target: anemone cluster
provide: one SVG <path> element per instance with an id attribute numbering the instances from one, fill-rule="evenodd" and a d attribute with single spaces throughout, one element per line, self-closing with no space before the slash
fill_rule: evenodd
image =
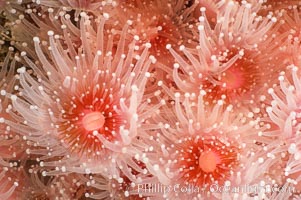
<path id="1" fill-rule="evenodd" d="M 149 199 L 159 200 L 234 199 L 269 199 L 274 200 L 301 199 L 301 73 L 301 2 L 297 0 L 126 0 L 0 0 L 0 200 L 19 200 Z"/>

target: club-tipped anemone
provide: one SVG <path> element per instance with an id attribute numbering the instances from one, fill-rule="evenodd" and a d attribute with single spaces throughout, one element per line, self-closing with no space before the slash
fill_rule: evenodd
<path id="1" fill-rule="evenodd" d="M 53 144 L 49 142 L 49 146 L 54 146 L 61 143 L 72 152 L 85 157 L 95 158 L 102 154 L 102 150 L 120 152 L 124 146 L 131 144 L 131 140 L 136 137 L 140 103 L 142 98 L 146 81 L 149 76 L 148 69 L 151 63 L 155 60 L 153 56 L 149 56 L 148 51 L 150 44 L 144 46 L 140 55 L 135 52 L 135 40 L 127 45 L 125 40 L 126 28 L 121 32 L 117 48 L 112 47 L 114 40 L 112 35 L 105 39 L 103 27 L 105 22 L 104 17 L 99 21 L 93 32 L 87 14 L 81 13 L 81 36 L 82 44 L 79 50 L 68 44 L 69 51 L 64 50 L 59 39 L 52 31 L 48 31 L 49 39 L 49 52 L 44 54 L 38 37 L 33 37 L 35 49 L 40 65 L 36 65 L 22 52 L 22 57 L 37 74 L 37 79 L 33 78 L 24 68 L 18 68 L 21 86 L 21 98 L 11 94 L 12 103 L 18 114 L 22 116 L 22 120 L 15 122 L 8 122 L 12 128 L 38 142 L 41 137 L 55 136 L 52 140 Z M 33 134 L 28 133 L 29 128 Z"/>
<path id="2" fill-rule="evenodd" d="M 199 45 L 192 49 L 181 45 L 179 49 L 184 56 L 179 55 L 169 43 L 166 47 L 174 57 L 175 61 L 173 72 L 173 79 L 179 90 L 183 92 L 197 93 L 201 89 L 207 90 L 207 101 L 216 103 L 218 99 L 223 99 L 227 102 L 235 103 L 236 107 L 248 103 L 254 104 L 255 100 L 258 101 L 258 93 L 267 85 L 271 85 L 278 73 L 280 67 L 274 61 L 279 59 L 279 52 L 275 41 L 267 37 L 268 31 L 270 31 L 273 25 L 277 20 L 273 17 L 265 17 L 257 16 L 252 9 L 251 4 L 238 5 L 233 2 L 229 2 L 225 7 L 224 12 L 218 15 L 216 26 L 212 29 L 209 24 L 205 14 L 207 9 L 201 8 L 203 14 L 200 18 L 199 31 Z M 271 61 L 271 55 L 276 59 Z M 266 49 L 266 45 L 271 45 L 267 48 Z M 265 70 L 261 69 L 265 66 Z"/>
<path id="3" fill-rule="evenodd" d="M 257 125 L 258 121 L 249 115 L 250 119 L 241 113 L 235 117 L 233 114 L 233 106 L 230 105 L 225 108 L 224 103 L 221 99 L 213 106 L 203 101 L 207 93 L 203 89 L 197 98 L 197 102 L 191 101 L 192 95 L 186 93 L 182 99 L 180 92 L 175 94 L 175 100 L 173 108 L 166 109 L 162 108 L 161 111 L 162 116 L 154 119 L 159 124 L 161 124 L 160 135 L 156 134 L 152 136 L 162 145 L 157 148 L 162 150 L 162 158 L 164 164 L 165 172 L 172 182 L 182 185 L 188 185 L 200 188 L 205 188 L 210 185 L 216 183 L 223 185 L 228 181 L 235 185 L 253 181 L 251 179 L 245 180 L 243 172 L 245 171 L 244 161 L 253 150 L 257 138 L 261 128 Z M 172 197 L 182 194 L 177 194 L 173 192 Z M 161 163 L 156 167 L 160 170 Z"/>

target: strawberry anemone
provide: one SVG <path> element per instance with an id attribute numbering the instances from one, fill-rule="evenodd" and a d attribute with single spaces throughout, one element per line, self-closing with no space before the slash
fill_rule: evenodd
<path id="1" fill-rule="evenodd" d="M 266 38 L 277 19 L 270 16 L 266 18 L 255 15 L 253 10 L 251 4 L 245 4 L 239 5 L 234 2 L 229 2 L 224 6 L 224 11 L 219 13 L 215 27 L 212 29 L 205 15 L 207 9 L 203 6 L 201 10 L 203 14 L 199 19 L 200 23 L 198 27 L 199 33 L 199 44 L 195 48 L 191 48 L 181 45 L 179 49 L 184 56 L 179 55 L 170 44 L 165 45 L 175 59 L 174 69 L 168 72 L 173 73 L 173 78 L 175 83 L 180 91 L 192 93 L 197 93 L 201 89 L 206 90 L 208 94 L 207 99 L 210 103 L 212 101 L 216 103 L 219 99 L 224 99 L 228 103 L 234 103 L 238 106 L 247 103 L 254 103 L 254 98 L 259 97 L 259 91 L 274 81 L 275 76 L 278 76 L 280 66 L 274 61 L 279 59 L 279 54 L 278 47 L 273 39 Z M 272 54 L 275 59 L 271 59 Z M 232 19 L 241 19 L 234 21 Z M 269 48 L 265 47 L 270 44 Z M 265 70 L 262 71 L 263 65 Z M 245 17 L 237 17 L 241 15 Z"/>
<path id="2" fill-rule="evenodd" d="M 186 93 L 182 99 L 180 93 L 176 93 L 173 108 L 162 109 L 163 117 L 159 117 L 155 119 L 161 126 L 160 136 L 156 135 L 152 137 L 157 137 L 161 145 L 159 148 L 163 151 L 162 157 L 165 173 L 172 183 L 206 190 L 210 195 L 209 186 L 213 184 L 225 185 L 229 182 L 233 185 L 252 182 L 252 178 L 245 179 L 244 172 L 246 169 L 243 163 L 254 149 L 258 133 L 261 129 L 258 125 L 257 119 L 252 119 L 251 114 L 249 119 L 241 113 L 235 116 L 233 114 L 233 105 L 228 105 L 225 109 L 223 100 L 219 100 L 214 106 L 210 105 L 204 101 L 206 94 L 205 90 L 201 90 L 196 103 L 192 94 Z M 185 194 L 173 192 L 170 197 L 180 196 Z M 159 171 L 161 164 L 159 164 L 157 171 Z M 192 196 L 198 194 L 191 192 Z"/>
<path id="3" fill-rule="evenodd" d="M 113 33 L 105 39 L 104 32 L 105 16 L 97 20 L 95 28 L 86 13 L 81 13 L 81 48 L 77 49 L 68 42 L 68 52 L 62 45 L 58 35 L 54 35 L 54 31 L 48 31 L 50 45 L 47 53 L 42 50 L 39 37 L 33 37 L 35 48 L 40 66 L 36 65 L 27 57 L 25 51 L 21 54 L 30 67 L 37 73 L 37 78 L 33 78 L 24 67 L 18 69 L 21 86 L 21 97 L 10 95 L 13 102 L 13 107 L 22 118 L 19 122 L 8 122 L 10 126 L 22 134 L 39 143 L 41 137 L 53 137 L 48 141 L 42 144 L 49 149 L 59 149 L 59 146 L 66 148 L 77 157 L 96 159 L 101 158 L 105 159 L 108 151 L 121 152 L 122 148 L 131 144 L 132 139 L 137 135 L 138 112 L 146 81 L 149 76 L 148 68 L 155 59 L 147 53 L 151 44 L 145 44 L 140 55 L 135 52 L 135 40 L 128 44 L 125 42 L 127 27 L 122 30 L 116 49 L 111 45 L 115 42 Z M 126 45 L 130 45 L 128 49 L 124 49 Z"/>

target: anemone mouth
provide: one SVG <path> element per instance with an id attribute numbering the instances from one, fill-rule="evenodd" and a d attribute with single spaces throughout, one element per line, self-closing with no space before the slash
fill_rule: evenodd
<path id="1" fill-rule="evenodd" d="M 71 98 L 66 98 L 62 105 L 64 106 L 63 109 L 62 119 L 58 127 L 60 137 L 68 146 L 72 152 L 80 153 L 80 154 L 94 157 L 101 154 L 105 147 L 103 145 L 98 136 L 100 134 L 106 140 L 111 142 L 120 140 L 119 129 L 122 125 L 125 125 L 125 119 L 122 113 L 117 113 L 116 109 L 118 109 L 117 104 L 112 94 L 103 95 L 102 93 L 91 94 L 88 89 L 86 92 L 83 92 L 80 98 L 76 98 L 77 95 L 67 95 Z"/>
<path id="2" fill-rule="evenodd" d="M 220 164 L 220 160 L 219 155 L 212 151 L 205 151 L 207 152 L 202 152 L 199 157 L 199 166 L 203 172 L 208 173 L 213 173 L 216 169 L 218 164 Z"/>
<path id="3" fill-rule="evenodd" d="M 105 118 L 102 113 L 101 113 L 97 111 L 96 112 L 94 111 L 95 112 L 90 112 L 86 114 L 85 115 L 82 120 L 83 125 L 87 132 L 88 131 L 96 131 L 102 128 L 105 123 Z"/>
<path id="4" fill-rule="evenodd" d="M 186 140 L 180 144 L 178 150 L 177 148 L 175 167 L 180 168 L 180 179 L 186 183 L 184 184 L 191 184 L 196 186 L 201 187 L 217 182 L 221 184 L 226 180 L 235 169 L 238 165 L 239 148 L 234 144 L 226 142 L 223 142 L 218 139 L 214 137 L 210 138 L 205 138 L 201 137 L 199 138 L 186 138 Z"/>

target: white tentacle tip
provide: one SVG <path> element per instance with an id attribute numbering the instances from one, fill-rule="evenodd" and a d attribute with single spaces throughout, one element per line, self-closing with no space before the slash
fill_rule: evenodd
<path id="1" fill-rule="evenodd" d="M 137 122 L 139 118 L 138 119 L 138 115 L 139 114 L 135 113 L 133 115 L 134 122 L 135 120 Z"/>
<path id="2" fill-rule="evenodd" d="M 135 41 L 139 41 L 140 39 L 141 38 L 137 35 L 134 35 L 134 39 Z"/>
<path id="3" fill-rule="evenodd" d="M 137 92 L 138 91 L 138 87 L 136 85 L 132 85 L 131 87 L 132 91 Z"/>
<path id="4" fill-rule="evenodd" d="M 206 7 L 201 7 L 200 10 L 201 12 L 205 12 L 206 11 Z"/>
<path id="5" fill-rule="evenodd" d="M 127 20 L 127 24 L 130 25 L 134 24 L 133 23 L 133 21 L 131 20 Z"/>
<path id="6" fill-rule="evenodd" d="M 110 15 L 108 13 L 104 13 L 103 16 L 105 19 L 109 19 L 110 17 Z"/>
<path id="7" fill-rule="evenodd" d="M 151 48 L 152 47 L 151 43 L 147 43 L 145 44 L 146 48 Z"/>
<path id="8" fill-rule="evenodd" d="M 200 90 L 200 94 L 201 96 L 205 96 L 206 95 L 206 91 L 204 90 Z"/>
<path id="9" fill-rule="evenodd" d="M 81 17 L 85 17 L 87 14 L 85 12 L 81 12 L 80 15 Z"/>
<path id="10" fill-rule="evenodd" d="M 277 18 L 276 17 L 272 17 L 271 20 L 274 24 L 275 23 L 277 22 Z"/>
<path id="11" fill-rule="evenodd" d="M 284 81 L 284 76 L 279 76 L 278 79 L 280 81 Z"/>
<path id="12" fill-rule="evenodd" d="M 204 26 L 203 25 L 199 25 L 198 28 L 199 31 L 203 31 L 204 30 Z M 200 19 L 199 18 L 199 20 L 200 20 Z"/>
<path id="13" fill-rule="evenodd" d="M 269 88 L 271 89 L 268 89 L 268 93 L 270 94 L 274 93 L 274 89 L 273 88 Z"/>
<path id="14" fill-rule="evenodd" d="M 11 95 L 11 97 L 10 97 L 12 101 L 16 101 L 17 100 L 17 96 L 15 95 Z"/>
<path id="15" fill-rule="evenodd" d="M 239 55 L 242 56 L 244 56 L 244 49 L 243 49 L 239 51 Z"/>
<path id="16" fill-rule="evenodd" d="M 26 68 L 24 67 L 19 68 L 17 69 L 17 73 L 21 74 L 26 72 Z"/>
<path id="17" fill-rule="evenodd" d="M 27 53 L 24 51 L 22 51 L 20 55 L 23 57 L 26 56 Z"/>
<path id="18" fill-rule="evenodd" d="M 1 90 L 0 93 L 3 97 L 4 96 L 6 95 L 6 91 L 5 90 Z"/>
<path id="19" fill-rule="evenodd" d="M 298 67 L 294 66 L 292 67 L 292 71 L 296 72 L 297 70 L 298 72 Z"/>
<path id="20" fill-rule="evenodd" d="M 174 63 L 173 67 L 176 69 L 177 69 L 181 66 L 177 63 Z"/>
<path id="21" fill-rule="evenodd" d="M 36 42 L 38 42 L 39 44 L 40 40 L 39 37 L 33 37 L 33 41 Z"/>
<path id="22" fill-rule="evenodd" d="M 232 111 L 233 109 L 233 105 L 228 105 L 230 106 L 227 106 L 226 110 L 227 108 L 227 111 Z"/>
<path id="23" fill-rule="evenodd" d="M 273 110 L 273 108 L 271 107 L 267 107 L 266 109 L 267 113 L 271 113 Z"/>
<path id="24" fill-rule="evenodd" d="M 151 60 L 152 64 L 155 64 L 157 61 L 158 60 L 154 57 L 156 56 L 150 55 L 149 58 Z"/>
<path id="25" fill-rule="evenodd" d="M 49 31 L 47 32 L 48 36 L 53 36 L 54 35 L 54 31 Z"/>
<path id="26" fill-rule="evenodd" d="M 153 168 L 155 171 L 159 171 L 159 166 L 160 165 L 156 164 L 154 166 L 153 164 Z"/>
<path id="27" fill-rule="evenodd" d="M 236 4 L 232 1 L 229 1 L 228 4 L 228 6 L 232 6 Z"/>

